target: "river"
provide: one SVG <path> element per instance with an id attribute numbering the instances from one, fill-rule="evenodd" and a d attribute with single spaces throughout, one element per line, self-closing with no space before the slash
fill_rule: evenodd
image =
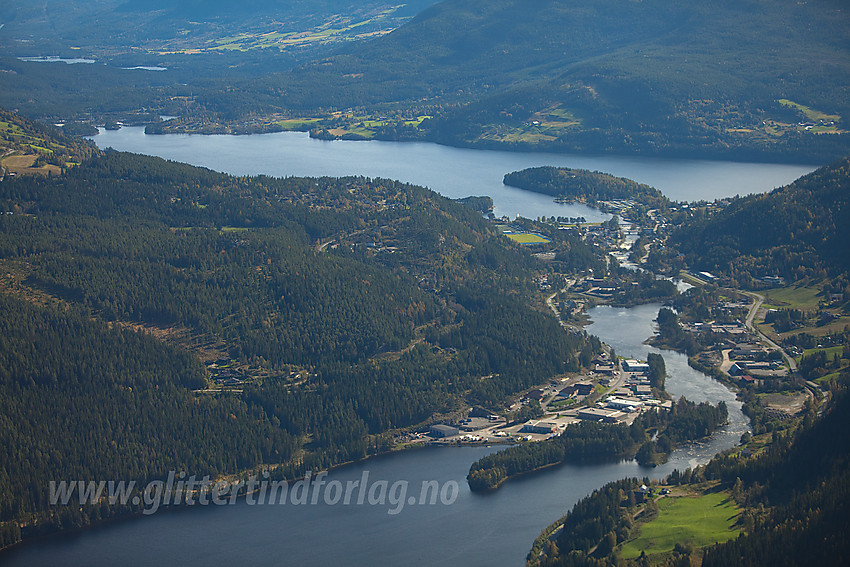
<path id="1" fill-rule="evenodd" d="M 575 502 L 606 482 L 629 476 L 662 478 L 674 470 L 707 462 L 714 454 L 735 444 L 748 426 L 731 391 L 687 365 L 686 357 L 664 350 L 670 393 L 697 401 L 726 401 L 730 411 L 729 424 L 708 440 L 678 448 L 666 464 L 653 469 L 640 467 L 634 462 L 598 465 L 564 465 L 511 481 L 491 494 L 470 493 L 464 479 L 472 462 L 499 447 L 432 448 L 385 456 L 334 470 L 327 481 L 353 482 L 367 472 L 371 481 L 408 481 L 411 494 L 418 494 L 421 482 L 435 480 L 442 486 L 457 485 L 457 494 L 449 504 L 406 505 L 394 515 L 386 505 L 327 503 L 320 499 L 316 505 L 251 505 L 244 499 L 231 505 L 186 507 L 28 542 L 0 555 L 0 563 L 13 566 L 54 565 L 183 565 L 196 566 L 309 564 L 324 565 L 521 565 L 535 537 L 546 526 L 569 510 Z M 426 185 L 447 196 L 489 195 L 495 199 L 497 215 L 603 217 L 588 207 L 555 205 L 549 198 L 502 186 L 501 177 L 509 171 L 544 164 L 596 169 L 655 185 L 674 199 L 698 200 L 767 190 L 789 182 L 813 168 L 805 166 L 487 152 L 452 148 L 425 143 L 333 142 L 313 140 L 298 132 L 250 136 L 145 136 L 140 128 L 103 132 L 95 138 L 99 146 L 162 156 L 236 174 L 383 176 Z M 645 345 L 660 305 L 655 304 L 628 308 L 595 307 L 588 313 L 593 322 L 588 328 L 623 355 L 644 358 L 652 349 Z"/>
<path id="2" fill-rule="evenodd" d="M 511 481 L 491 494 L 470 493 L 464 479 L 472 462 L 498 447 L 432 448 L 380 457 L 333 471 L 327 480 L 347 481 L 360 479 L 366 470 L 371 480 L 409 481 L 409 494 L 418 495 L 422 481 L 437 480 L 442 487 L 455 482 L 459 490 L 454 502 L 404 506 L 397 514 L 390 514 L 390 505 L 327 504 L 320 498 L 318 505 L 250 505 L 244 500 L 226 506 L 198 506 L 169 511 L 25 543 L 0 556 L 0 562 L 10 566 L 57 565 L 87 565 L 91 566 L 173 564 L 210 567 L 240 564 L 263 566 L 293 564 L 369 566 L 376 565 L 521 565 L 532 542 L 542 529 L 569 510 L 575 502 L 606 482 L 629 476 L 661 478 L 673 471 L 706 462 L 716 453 L 735 444 L 748 426 L 732 393 L 719 383 L 688 367 L 684 356 L 662 351 L 668 370 L 667 389 L 673 394 L 695 400 L 726 401 L 730 411 L 729 425 L 704 442 L 691 444 L 676 450 L 667 464 L 653 469 L 640 467 L 634 462 L 598 465 L 564 465 Z M 594 307 L 589 314 L 593 322 L 589 329 L 615 348 L 618 354 L 643 358 L 651 349 L 642 342 L 652 334 L 652 322 L 660 306 L 654 304 L 628 308 Z"/>
<path id="3" fill-rule="evenodd" d="M 216 135 L 145 135 L 143 127 L 126 127 L 119 130 L 103 131 L 92 138 L 99 147 L 159 156 L 237 175 L 312 176 L 335 176 L 358 175 L 389 178 L 426 186 L 451 199 L 483 194 L 494 198 L 496 216 L 536 218 L 540 216 L 583 216 L 590 222 L 605 220 L 608 216 L 586 206 L 557 204 L 549 197 L 506 186 L 501 182 L 506 173 L 530 167 L 552 165 L 602 171 L 654 186 L 671 199 L 681 201 L 712 200 L 716 198 L 768 191 L 788 183 L 816 168 L 806 165 L 768 164 L 636 157 L 514 152 L 466 149 L 421 142 L 400 143 L 377 141 L 325 141 L 309 138 L 308 133 L 292 132 L 242 136 Z"/>

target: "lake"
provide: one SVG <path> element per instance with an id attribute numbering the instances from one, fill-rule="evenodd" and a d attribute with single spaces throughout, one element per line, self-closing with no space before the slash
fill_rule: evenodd
<path id="1" fill-rule="evenodd" d="M 717 382 L 688 367 L 685 356 L 663 350 L 668 371 L 667 388 L 675 396 L 683 395 L 695 401 L 726 401 L 730 412 L 729 424 L 706 441 L 678 448 L 664 466 L 644 469 L 633 462 L 599 465 L 564 465 L 512 481 L 493 493 L 473 494 L 464 480 L 471 463 L 498 447 L 433 448 L 385 456 L 334 470 L 327 479 L 343 483 L 359 479 L 367 470 L 372 480 L 407 481 L 414 495 L 423 481 L 436 481 L 443 487 L 455 482 L 459 490 L 452 504 L 407 505 L 397 514 L 389 514 L 387 506 L 328 504 L 321 500 L 315 505 L 249 505 L 244 499 L 232 505 L 186 507 L 28 542 L 0 555 L 5 565 L 125 565 L 178 564 L 198 566 L 307 564 L 369 566 L 382 564 L 429 565 L 521 565 L 538 532 L 568 511 L 580 499 L 607 482 L 628 476 L 662 478 L 672 471 L 707 462 L 715 453 L 735 445 L 748 426 L 732 393 Z M 556 205 L 550 198 L 507 187 L 500 183 L 505 172 L 546 164 L 601 170 L 656 186 L 673 199 L 688 201 L 770 190 L 814 169 L 810 166 L 498 152 L 461 149 L 423 143 L 318 141 L 300 132 L 245 136 L 145 136 L 142 128 L 124 128 L 94 137 L 99 146 L 165 157 L 239 175 L 264 174 L 283 176 L 359 175 L 388 177 L 427 186 L 447 196 L 490 195 L 495 201 L 497 216 L 584 216 L 589 220 L 606 218 L 588 207 Z M 597 307 L 591 310 L 589 332 L 596 334 L 622 355 L 643 358 L 653 349 L 642 343 L 651 335 L 659 304 L 627 308 Z"/>
<path id="2" fill-rule="evenodd" d="M 458 198 L 473 195 L 487 195 L 493 198 L 496 216 L 536 218 L 540 216 L 583 216 L 590 222 L 605 220 L 609 217 L 587 206 L 558 204 L 550 197 L 506 186 L 501 182 L 506 173 L 530 167 L 549 165 L 602 171 L 654 186 L 670 198 L 679 201 L 712 200 L 723 197 L 768 191 L 791 182 L 816 168 L 808 165 L 768 164 L 696 160 L 679 160 L 621 156 L 593 156 L 565 154 L 513 152 L 465 149 L 420 142 L 346 141 L 326 141 L 309 138 L 308 133 L 290 132 L 241 136 L 215 135 L 145 135 L 143 127 L 127 127 L 114 131 L 103 130 L 92 138 L 99 147 L 146 154 L 206 167 L 236 175 L 311 176 L 338 176 L 357 175 L 389 178 L 426 186 L 447 197 Z"/>
<path id="3" fill-rule="evenodd" d="M 676 396 L 684 395 L 693 400 L 727 401 L 730 413 L 729 425 L 706 441 L 677 448 L 666 465 L 642 469 L 634 462 L 598 465 L 564 465 L 511 481 L 491 494 L 470 493 L 465 480 L 470 464 L 498 447 L 432 448 L 380 457 L 332 471 L 327 480 L 349 481 L 359 479 L 366 470 L 372 480 L 409 481 L 411 494 L 417 494 L 422 481 L 437 480 L 442 486 L 454 481 L 459 488 L 455 502 L 405 506 L 398 514 L 388 514 L 389 506 L 326 504 L 321 499 L 317 505 L 250 505 L 243 500 L 231 505 L 184 508 L 28 542 L 1 555 L 0 562 L 12 566 L 87 565 L 91 566 L 171 564 L 210 567 L 238 564 L 264 566 L 295 564 L 367 566 L 380 565 L 477 566 L 522 565 L 531 544 L 540 531 L 571 508 L 575 502 L 607 482 L 627 477 L 663 478 L 672 471 L 707 462 L 714 454 L 736 444 L 748 425 L 733 394 L 719 383 L 688 367 L 684 356 L 662 351 L 668 370 L 667 389 Z M 642 342 L 652 334 L 652 322 L 660 306 L 655 304 L 629 308 L 596 307 L 588 312 L 593 322 L 588 330 L 612 345 L 619 354 L 644 358 L 651 349 Z"/>

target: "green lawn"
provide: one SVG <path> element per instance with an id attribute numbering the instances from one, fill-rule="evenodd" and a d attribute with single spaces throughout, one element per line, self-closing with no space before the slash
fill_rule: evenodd
<path id="1" fill-rule="evenodd" d="M 544 243 L 548 243 L 551 241 L 538 235 L 530 234 L 508 234 L 507 236 L 511 239 L 521 244 Z"/>
<path id="2" fill-rule="evenodd" d="M 789 307 L 797 309 L 810 310 L 816 309 L 822 297 L 818 295 L 821 291 L 820 287 L 808 286 L 790 286 L 786 287 L 776 288 L 766 290 L 760 293 L 766 297 L 765 304 L 774 307 Z"/>
<path id="3" fill-rule="evenodd" d="M 843 346 L 839 345 L 839 346 L 820 348 L 805 349 L 803 352 L 803 356 L 808 356 L 822 350 L 826 352 L 827 359 L 831 361 L 834 355 L 837 354 L 840 358 L 843 354 Z M 797 357 L 797 363 L 799 364 L 801 357 Z"/>
<path id="4" fill-rule="evenodd" d="M 322 118 L 298 118 L 294 119 L 278 120 L 276 123 L 286 130 L 302 130 L 305 126 L 309 126 L 319 122 Z"/>
<path id="5" fill-rule="evenodd" d="M 832 382 L 836 381 L 840 375 L 840 370 L 832 373 L 828 374 L 814 380 L 814 382 L 821 386 L 826 387 Z"/>
<path id="6" fill-rule="evenodd" d="M 643 550 L 648 555 L 672 551 L 676 543 L 693 544 L 697 548 L 728 540 L 738 536 L 740 529 L 735 526 L 739 510 L 726 492 L 704 493 L 698 496 L 665 497 L 658 500 L 659 516 L 640 527 L 640 535 L 635 539 L 624 544 L 621 553 L 624 558 L 638 558 Z"/>
<path id="7" fill-rule="evenodd" d="M 764 308 L 792 308 L 812 313 L 818 309 L 821 302 L 825 299 L 822 293 L 824 283 L 807 281 L 796 285 L 769 289 L 759 293 L 765 296 Z M 841 316 L 825 325 L 800 327 L 784 333 L 777 333 L 772 325 L 758 324 L 763 332 L 777 336 L 781 338 L 804 332 L 817 336 L 821 336 L 836 332 L 841 332 L 850 322 L 850 317 L 846 313 L 847 306 L 841 308 Z"/>
<path id="8" fill-rule="evenodd" d="M 778 102 L 784 106 L 791 108 L 794 108 L 800 111 L 805 115 L 807 119 L 814 121 L 822 120 L 831 121 L 841 120 L 839 115 L 830 115 L 825 113 L 787 99 L 779 99 Z"/>

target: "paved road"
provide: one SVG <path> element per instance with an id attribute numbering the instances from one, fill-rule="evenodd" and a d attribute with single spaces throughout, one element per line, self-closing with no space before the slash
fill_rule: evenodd
<path id="1" fill-rule="evenodd" d="M 562 318 L 554 303 L 554 299 L 559 293 L 563 293 L 570 287 L 575 284 L 575 280 L 569 280 L 563 289 L 550 295 L 546 300 L 546 303 L 552 311 L 560 325 L 571 332 L 582 333 L 584 329 L 566 322 Z"/>
<path id="2" fill-rule="evenodd" d="M 753 292 L 741 292 L 755 300 L 752 307 L 751 307 L 746 319 L 746 327 L 756 334 L 760 339 L 766 343 L 772 348 L 779 351 L 789 366 L 792 373 L 797 373 L 797 367 L 795 359 L 789 355 L 776 343 L 759 330 L 754 324 L 754 319 L 757 312 L 764 302 L 765 298 L 761 295 Z"/>
<path id="3" fill-rule="evenodd" d="M 0 167 L 0 182 L 2 182 L 5 178 L 7 171 L 5 167 Z M 15 152 L 12 150 L 8 150 L 1 155 L 3 156 L 0 156 L 0 160 L 10 155 Z"/>

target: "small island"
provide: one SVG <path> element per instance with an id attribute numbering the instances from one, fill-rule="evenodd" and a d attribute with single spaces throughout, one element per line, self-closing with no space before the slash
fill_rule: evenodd
<path id="1" fill-rule="evenodd" d="M 503 181 L 507 185 L 534 192 L 554 196 L 558 201 L 571 202 L 581 202 L 595 205 L 601 201 L 622 200 L 632 200 L 651 208 L 668 208 L 672 202 L 656 188 L 625 178 L 617 177 L 607 173 L 562 167 L 545 166 L 525 169 L 506 174 Z"/>

